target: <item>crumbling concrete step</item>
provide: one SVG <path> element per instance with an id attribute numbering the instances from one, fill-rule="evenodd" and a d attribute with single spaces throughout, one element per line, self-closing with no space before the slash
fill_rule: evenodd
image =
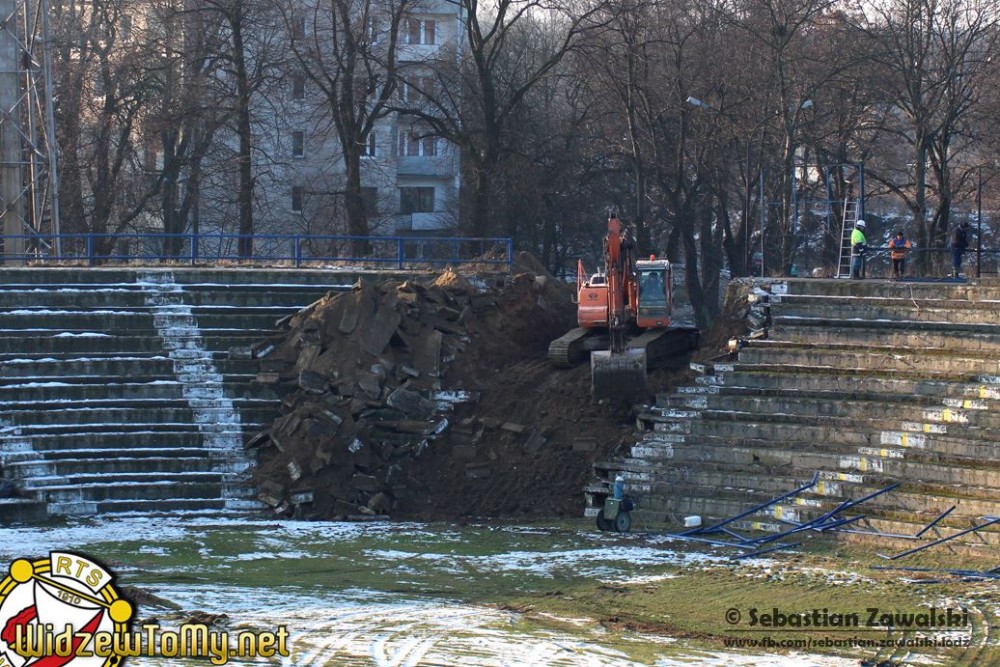
<path id="1" fill-rule="evenodd" d="M 905 349 L 932 349 L 952 351 L 967 351 L 986 352 L 996 355 L 1000 350 L 1000 323 L 993 332 L 971 332 L 967 326 L 956 326 L 947 330 L 932 330 L 925 327 L 926 323 L 913 323 L 915 326 L 875 328 L 858 321 L 855 327 L 814 325 L 796 319 L 796 324 L 778 323 L 768 331 L 768 340 L 820 346 L 839 345 L 867 346 L 875 344 L 882 348 Z M 752 341 L 750 345 L 756 345 L 759 341 Z"/>
<path id="2" fill-rule="evenodd" d="M 817 396 L 804 393 L 798 396 L 766 394 L 757 395 L 720 394 L 714 397 L 699 414 L 704 416 L 707 409 L 712 414 L 718 411 L 753 413 L 760 415 L 788 415 L 830 417 L 857 417 L 865 424 L 872 423 L 873 414 L 876 423 L 892 427 L 902 422 L 917 422 L 933 424 L 966 424 L 983 427 L 1000 427 L 1000 414 L 986 409 L 964 409 L 945 405 L 928 397 L 919 397 L 915 400 L 893 400 L 848 393 Z"/>
<path id="3" fill-rule="evenodd" d="M 881 365 L 875 368 L 848 368 L 790 363 L 745 363 L 737 361 L 724 364 L 716 364 L 711 374 L 695 377 L 696 384 L 705 387 L 719 386 L 729 384 L 740 385 L 740 378 L 747 373 L 787 376 L 800 372 L 817 377 L 832 378 L 850 374 L 869 381 L 902 380 L 948 382 L 963 384 L 982 382 L 993 382 L 988 377 L 981 374 L 961 371 L 936 371 L 915 367 L 893 369 Z"/>
<path id="4" fill-rule="evenodd" d="M 916 351 L 902 350 L 886 351 L 878 350 L 866 351 L 847 348 L 832 349 L 795 347 L 772 345 L 745 347 L 739 354 L 739 363 L 755 364 L 798 365 L 865 371 L 874 369 L 883 373 L 898 372 L 918 372 L 930 375 L 946 374 L 971 376 L 985 374 L 1000 375 L 1000 359 L 992 359 L 981 356 L 953 356 L 946 354 L 934 354 L 922 350 Z"/>
<path id="5" fill-rule="evenodd" d="M 111 434 L 88 434 L 83 443 L 80 438 L 68 435 L 39 437 L 25 443 L 25 447 L 17 447 L 14 440 L 0 441 L 0 453 L 7 462 L 29 459 L 38 459 L 53 461 L 85 457 L 89 459 L 144 458 L 192 458 L 207 457 L 211 454 L 202 446 L 200 434 L 191 433 L 159 434 L 144 433 L 118 436 Z"/>
<path id="6" fill-rule="evenodd" d="M 713 471 L 720 472 L 726 469 L 737 471 L 753 470 L 762 475 L 770 475 L 776 469 L 783 469 L 801 475 L 817 470 L 871 473 L 876 472 L 888 480 L 905 480 L 908 484 L 923 483 L 940 486 L 964 485 L 978 487 L 991 487 L 1000 484 L 1000 463 L 974 463 L 974 458 L 944 458 L 939 453 L 895 447 L 860 447 L 853 451 L 823 447 L 815 447 L 804 450 L 777 446 L 761 447 L 735 446 L 721 442 L 710 444 L 705 442 L 695 443 L 686 442 L 673 448 L 670 460 L 676 465 L 696 464 L 700 470 L 710 466 Z M 645 463 L 653 463 L 651 458 L 636 458 Z"/>
<path id="7" fill-rule="evenodd" d="M 666 406 L 656 405 L 660 408 L 681 405 L 687 408 L 703 409 L 722 406 L 728 401 L 740 400 L 744 398 L 764 398 L 785 399 L 857 401 L 867 403 L 882 403 L 887 407 L 912 405 L 931 408 L 944 407 L 969 411 L 999 409 L 1000 404 L 995 391 L 978 393 L 979 385 L 969 385 L 964 394 L 952 383 L 928 383 L 923 391 L 898 391 L 895 383 L 890 389 L 887 382 L 869 380 L 858 378 L 856 382 L 851 382 L 852 378 L 845 378 L 844 385 L 824 379 L 813 382 L 796 383 L 792 377 L 785 375 L 786 382 L 781 384 L 767 382 L 772 386 L 746 386 L 724 385 L 715 387 L 716 391 L 685 402 L 686 395 L 680 394 L 673 400 L 668 400 Z M 934 384 L 943 385 L 940 392 L 933 392 Z M 921 388 L 910 381 L 909 386 L 914 389 Z M 957 394 L 949 397 L 946 392 Z"/>
<path id="8" fill-rule="evenodd" d="M 809 300 L 798 303 L 784 302 L 771 304 L 770 311 L 777 324 L 794 323 L 795 318 L 827 319 L 832 324 L 866 322 L 868 327 L 875 328 L 880 323 L 891 323 L 900 328 L 905 325 L 900 323 L 951 323 L 952 330 L 957 323 L 977 324 L 982 322 L 982 311 L 972 302 L 948 302 L 937 307 L 920 308 L 913 306 L 907 309 L 887 302 L 883 305 L 873 302 L 861 301 L 853 303 L 832 303 L 815 300 Z M 984 303 L 982 308 L 993 307 Z"/>
<path id="9" fill-rule="evenodd" d="M 14 291 L 37 286 L 58 286 L 98 285 L 128 287 L 136 287 L 141 278 L 146 284 L 174 283 L 184 286 L 234 285 L 242 289 L 257 285 L 261 289 L 279 289 L 282 285 L 328 287 L 353 285 L 362 277 L 392 275 L 368 270 L 290 268 L 286 269 L 252 268 L 174 267 L 170 268 L 140 267 L 133 268 L 113 267 L 2 267 L 0 271 L 0 286 Z M 414 276 L 411 271 L 398 274 L 403 279 Z"/>
<path id="10" fill-rule="evenodd" d="M 221 514 L 232 515 L 234 511 L 231 501 L 212 494 L 205 497 L 177 498 L 82 500 L 73 500 L 61 502 L 49 502 L 46 506 L 49 516 L 88 516 L 100 514 L 131 513 L 145 515 L 189 513 L 194 516 Z"/>
<path id="11" fill-rule="evenodd" d="M 10 336 L 0 336 L 0 360 L 34 358 L 39 357 L 70 358 L 75 355 L 84 357 L 113 356 L 161 355 L 165 353 L 163 340 L 155 335 L 123 335 L 98 332 L 86 332 L 77 334 L 49 333 L 39 336 L 34 336 L 30 346 L 25 346 L 23 333 L 13 329 Z M 233 336 L 213 336 L 204 341 L 211 344 L 205 349 L 228 352 L 232 347 L 247 347 L 267 336 L 272 332 L 247 330 Z"/>
<path id="12" fill-rule="evenodd" d="M 174 373 L 174 361 L 163 355 L 152 357 L 106 357 L 94 358 L 37 360 L 31 363 L 5 363 L 0 366 L 0 377 L 11 378 L 36 378 L 53 376 L 74 377 L 86 376 L 90 377 L 101 376 L 117 378 L 130 378 L 139 375 L 154 377 L 172 377 Z"/>
<path id="13" fill-rule="evenodd" d="M 54 392 L 54 387 L 48 382 L 33 382 L 29 380 L 22 383 L 0 383 L 0 409 L 24 409 L 45 407 L 39 404 L 50 403 L 49 407 L 54 407 L 58 404 L 69 404 L 74 402 L 99 400 L 103 402 L 129 400 L 167 400 L 183 398 L 183 385 L 177 381 L 109 383 L 94 384 L 86 383 L 64 384 L 58 387 L 58 392 Z"/>
<path id="14" fill-rule="evenodd" d="M 692 421 L 691 434 L 706 433 L 721 434 L 720 428 L 730 424 L 735 424 L 744 429 L 754 429 L 755 433 L 743 432 L 743 437 L 761 437 L 760 433 L 776 433 L 786 426 L 793 425 L 823 429 L 846 430 L 852 429 L 861 431 L 876 439 L 882 430 L 897 430 L 928 434 L 950 434 L 973 440 L 988 440 L 994 427 L 956 421 L 952 422 L 924 420 L 920 421 L 896 420 L 890 424 L 883 415 L 866 416 L 805 415 L 786 413 L 773 413 L 766 415 L 750 411 L 704 410 L 699 420 Z M 977 410 L 980 419 L 993 419 L 992 415 Z M 769 427 L 777 427 L 776 431 L 768 431 Z"/>
<path id="15" fill-rule="evenodd" d="M 92 434 L 137 433 L 176 433 L 189 432 L 194 434 L 207 433 L 226 435 L 241 435 L 245 429 L 255 427 L 243 422 L 243 430 L 229 425 L 196 424 L 189 420 L 181 422 L 156 422 L 140 421 L 125 423 L 94 422 L 82 423 L 29 423 L 0 427 L 0 442 L 8 440 L 19 440 L 26 437 L 35 438 L 40 436 L 77 435 L 78 439 L 81 433 Z"/>
<path id="16" fill-rule="evenodd" d="M 194 456 L 136 456 L 134 451 L 132 456 L 114 456 L 109 454 L 102 456 L 92 456 L 89 450 L 77 450 L 75 454 L 89 457 L 87 458 L 48 458 L 41 460 L 20 461 L 4 459 L 4 472 L 8 478 L 25 479 L 37 476 L 54 475 L 75 483 L 84 475 L 123 475 L 129 473 L 142 473 L 158 475 L 173 473 L 213 472 L 214 461 L 202 450 Z"/>
<path id="17" fill-rule="evenodd" d="M 13 416 L 25 411 L 32 412 L 43 410 L 77 410 L 82 411 L 99 409 L 146 410 L 152 416 L 158 415 L 160 410 L 176 410 L 193 408 L 213 410 L 211 399 L 202 399 L 193 397 L 171 396 L 154 396 L 147 397 L 129 396 L 122 398 L 107 397 L 97 398 L 89 398 L 85 396 L 56 399 L 29 400 L 10 402 L 0 402 L 0 409 L 8 412 L 14 424 L 18 422 Z M 271 399 L 238 398 L 232 400 L 237 409 L 251 411 L 264 411 L 268 414 L 272 413 L 276 407 Z M 102 395 L 94 392 L 94 396 Z"/>
<path id="18" fill-rule="evenodd" d="M 0 499 L 0 525 L 5 526 L 21 524 L 31 524 L 43 522 L 48 518 L 47 504 L 33 499 L 19 498 Z"/>
<path id="19" fill-rule="evenodd" d="M 186 285 L 178 292 L 168 292 L 174 303 L 188 305 L 196 310 L 200 308 L 216 309 L 227 308 L 265 308 L 294 312 L 329 293 L 348 290 L 350 286 L 325 286 L 277 285 L 273 286 L 257 285 L 222 287 L 216 284 L 206 285 Z M 138 285 L 122 285 L 110 287 L 98 284 L 76 286 L 71 288 L 38 286 L 18 291 L 0 288 L 0 309 L 100 309 L 105 308 L 142 310 L 148 308 L 147 303 L 148 294 Z"/>
<path id="20" fill-rule="evenodd" d="M 882 295 L 843 295 L 797 294 L 775 295 L 770 297 L 769 302 L 773 313 L 774 309 L 794 310 L 801 306 L 816 307 L 820 306 L 862 308 L 882 308 L 896 311 L 963 310 L 1000 309 L 1000 300 L 988 298 L 986 294 L 975 292 L 967 292 L 964 298 L 957 298 L 953 296 L 944 296 L 940 293 L 932 295 L 910 295 L 898 293 Z"/>
<path id="21" fill-rule="evenodd" d="M 781 440 L 747 437 L 735 439 L 729 434 L 716 435 L 705 433 L 684 436 L 684 441 L 664 444 L 650 458 L 697 458 L 699 448 L 704 447 L 750 451 L 767 464 L 784 463 L 798 463 L 805 452 L 821 451 L 839 456 L 855 455 L 863 449 L 891 452 L 902 451 L 905 459 L 919 461 L 943 462 L 953 465 L 968 465 L 981 466 L 982 461 L 1000 460 L 1000 444 L 991 439 L 987 430 L 980 433 L 985 437 L 979 440 L 950 436 L 946 433 L 935 434 L 888 428 L 878 432 L 860 431 L 842 438 L 817 441 L 805 434 L 798 440 L 794 433 Z M 644 444 L 641 440 L 636 449 Z M 862 439 L 865 444 L 857 444 Z"/>
<path id="22" fill-rule="evenodd" d="M 702 386 L 702 395 L 719 393 L 761 390 L 817 392 L 824 391 L 866 394 L 874 392 L 884 394 L 889 401 L 894 396 L 914 395 L 930 399 L 951 400 L 988 401 L 990 406 L 1000 398 L 1000 384 L 979 381 L 959 382 L 897 374 L 872 375 L 858 372 L 839 372 L 834 369 L 814 369 L 804 366 L 740 365 L 738 372 L 728 372 L 704 378 L 714 378 L 712 385 Z"/>
<path id="23" fill-rule="evenodd" d="M 798 279 L 792 278 L 772 281 L 762 281 L 763 285 L 778 285 L 781 289 L 775 290 L 791 296 L 801 295 L 816 296 L 835 296 L 848 297 L 856 300 L 868 298 L 901 298 L 958 300 L 1000 300 L 1000 285 L 988 280 L 981 280 L 973 282 L 924 282 L 900 283 L 888 281 L 849 281 L 833 279 Z"/>
<path id="24" fill-rule="evenodd" d="M 50 503 L 90 502 L 110 500 L 168 500 L 221 497 L 221 480 L 199 481 L 186 482 L 175 479 L 152 479 L 133 481 L 110 480 L 106 482 L 73 482 L 61 485 L 43 486 L 26 489 L 37 499 Z"/>

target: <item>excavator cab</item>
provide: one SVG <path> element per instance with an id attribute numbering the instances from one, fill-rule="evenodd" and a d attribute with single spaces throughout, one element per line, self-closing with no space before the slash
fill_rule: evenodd
<path id="1" fill-rule="evenodd" d="M 661 260 L 648 260 L 637 262 L 636 268 L 638 288 L 638 296 L 636 306 L 636 325 L 643 330 L 669 327 L 672 307 L 672 299 L 669 261 Z"/>

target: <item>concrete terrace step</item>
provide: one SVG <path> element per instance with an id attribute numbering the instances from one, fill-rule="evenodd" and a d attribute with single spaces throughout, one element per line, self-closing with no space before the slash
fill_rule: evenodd
<path id="1" fill-rule="evenodd" d="M 814 395 L 775 395 L 719 394 L 709 399 L 706 409 L 699 412 L 701 418 L 709 418 L 719 412 L 748 412 L 769 418 L 776 415 L 855 418 L 867 425 L 872 422 L 893 425 L 905 422 L 917 422 L 923 424 L 967 424 L 974 427 L 1000 427 L 1000 413 L 984 409 L 966 409 L 931 403 L 928 399 L 913 401 L 904 396 L 895 401 L 883 399 L 876 395 L 863 396 L 849 393 L 818 396 Z M 656 419 L 657 415 L 651 412 L 650 417 Z"/>
<path id="2" fill-rule="evenodd" d="M 881 525 L 921 527 L 953 504 L 958 507 L 938 528 L 964 528 L 979 516 L 1000 512 L 1000 446 L 995 437 L 1000 421 L 1000 325 L 993 320 L 1000 301 L 1000 281 L 909 284 L 881 281 L 790 280 L 757 282 L 772 293 L 768 337 L 745 345 L 734 360 L 710 363 L 695 384 L 658 397 L 656 406 L 639 410 L 636 423 L 643 429 L 627 458 L 598 464 L 597 475 L 607 478 L 622 470 L 632 487 L 647 494 L 639 512 L 662 516 L 692 514 L 726 518 L 790 489 L 819 469 L 823 486 L 772 507 L 773 518 L 787 511 L 814 515 L 843 498 L 856 497 L 899 480 L 904 486 L 865 504 L 864 512 Z M 748 522 L 766 524 L 768 511 Z M 999 535 L 983 537 L 993 546 L 1000 545 Z M 602 489 L 588 490 L 599 497 Z"/>
<path id="3" fill-rule="evenodd" d="M 918 322 L 963 324 L 976 324 L 982 321 L 981 312 L 974 303 L 966 307 L 957 307 L 953 305 L 921 308 L 912 307 L 904 309 L 887 303 L 840 303 L 829 303 L 812 299 L 801 303 L 788 303 L 772 304 L 770 308 L 771 314 L 779 324 L 794 318 L 805 318 L 826 319 L 832 323 L 839 321 L 852 323 L 867 322 L 869 326 L 877 326 L 889 323 Z"/>
<path id="4" fill-rule="evenodd" d="M 924 483 L 934 486 L 993 487 L 1000 484 L 1000 463 L 984 463 L 970 456 L 963 458 L 926 450 L 879 446 L 861 447 L 846 451 L 835 448 L 796 448 L 782 447 L 771 443 L 757 447 L 720 442 L 710 443 L 702 438 L 674 446 L 663 459 L 675 465 L 697 464 L 700 470 L 708 467 L 717 471 L 732 470 L 736 471 L 757 470 L 761 474 L 771 474 L 777 470 L 795 471 L 803 475 L 815 470 L 825 470 L 847 472 L 875 472 L 898 479 L 906 479 L 909 484 Z M 651 464 L 656 458 L 649 455 L 647 447 L 636 445 L 634 451 L 638 458 Z M 662 454 L 668 453 L 664 447 Z"/>
<path id="5" fill-rule="evenodd" d="M 977 384 L 997 384 L 993 381 L 997 376 L 962 370 L 946 371 L 929 370 L 924 367 L 917 367 L 892 369 L 880 366 L 876 368 L 845 368 L 833 366 L 821 366 L 799 363 L 760 363 L 728 362 L 724 364 L 715 364 L 711 369 L 712 373 L 695 378 L 695 383 L 703 388 L 742 384 L 742 379 L 751 375 L 762 376 L 773 376 L 780 382 L 785 382 L 780 378 L 794 377 L 799 373 L 818 378 L 829 378 L 831 382 L 848 374 L 854 375 L 859 381 L 871 383 L 886 383 L 899 381 L 947 383 L 963 386 Z"/>
<path id="6" fill-rule="evenodd" d="M 895 377 L 949 380 L 967 383 L 983 376 L 997 376 L 1000 368 L 1000 360 L 995 360 L 964 357 L 959 358 L 943 356 L 936 359 L 920 354 L 892 353 L 854 354 L 839 351 L 771 349 L 765 350 L 753 350 L 741 352 L 740 360 L 729 365 L 721 372 L 751 370 L 768 370 L 791 366 L 808 367 L 815 373 L 836 374 L 852 371 L 874 377 Z"/>
<path id="7" fill-rule="evenodd" d="M 878 342 L 881 347 L 911 349 L 984 351 L 995 355 L 1000 348 L 1000 324 L 996 325 L 991 332 L 987 331 L 976 333 L 967 327 L 955 326 L 950 323 L 939 323 L 949 328 L 933 331 L 922 324 L 907 323 L 902 326 L 883 327 L 878 330 Z M 828 326 L 806 321 L 798 324 L 789 324 L 782 320 L 775 322 L 768 335 L 768 341 L 815 345 L 853 345 L 864 346 L 871 345 L 874 327 L 860 321 L 854 326 Z M 976 326 L 981 329 L 992 325 Z M 762 341 L 755 341 L 750 345 L 755 345 Z M 797 317 L 793 322 L 800 322 Z"/>
<path id="8" fill-rule="evenodd" d="M 788 278 L 784 279 L 759 281 L 768 289 L 773 290 L 776 284 L 785 292 L 779 296 L 803 296 L 849 297 L 857 300 L 869 298 L 912 299 L 931 299 L 965 301 L 972 300 L 1000 300 L 1000 281 L 986 279 L 970 282 L 939 281 L 899 282 L 880 280 L 852 281 L 835 279 Z"/>
<path id="9" fill-rule="evenodd" d="M 279 413 L 275 388 L 255 383 L 258 363 L 229 353 L 235 348 L 246 348 L 274 334 L 279 321 L 332 292 L 348 290 L 361 278 L 385 279 L 383 272 L 176 268 L 0 268 L 0 305 L 6 316 L 0 327 L 0 457 L 5 475 L 32 492 L 52 515 L 83 515 L 98 512 L 169 512 L 218 513 L 255 511 L 263 505 L 245 498 L 253 492 L 237 474 L 250 464 L 241 447 Z M 398 275 L 399 279 L 413 278 L 413 272 Z"/>
<path id="10" fill-rule="evenodd" d="M 11 419 L 21 412 L 33 412 L 45 410 L 76 410 L 80 411 L 95 410 L 144 410 L 149 412 L 150 416 L 166 416 L 158 410 L 174 410 L 193 409 L 211 414 L 222 408 L 214 407 L 213 399 L 194 399 L 177 396 L 163 397 L 154 396 L 140 397 L 131 396 L 122 398 L 108 397 L 105 393 L 102 398 L 90 398 L 83 396 L 76 398 L 25 400 L 14 402 L 0 402 L 0 409 L 8 411 Z M 240 414 L 256 414 L 263 411 L 269 413 L 275 411 L 274 401 L 270 398 L 240 398 L 231 400 Z"/>
<path id="11" fill-rule="evenodd" d="M 784 383 L 775 382 L 776 376 L 768 375 L 749 378 L 741 374 L 738 385 L 716 385 L 713 392 L 701 395 L 687 394 L 676 394 L 657 397 L 655 408 L 675 409 L 681 407 L 700 409 L 722 405 L 723 397 L 766 397 L 811 400 L 858 401 L 869 403 L 883 403 L 888 407 L 911 404 L 934 408 L 947 408 L 969 410 L 988 410 L 1000 408 L 1000 387 L 992 387 L 987 390 L 985 385 L 970 384 L 965 386 L 948 383 L 921 383 L 903 380 L 881 382 L 868 379 L 844 376 L 842 383 L 825 377 L 804 383 L 787 380 L 802 379 L 786 374 Z M 753 380 L 760 380 L 758 387 Z"/>
<path id="12" fill-rule="evenodd" d="M 164 474 L 156 478 L 135 479 L 129 482 L 118 478 L 129 476 L 110 475 L 106 476 L 107 482 L 88 482 L 79 480 L 60 485 L 38 486 L 28 488 L 35 496 L 48 502 L 62 503 L 74 501 L 87 502 L 114 500 L 164 500 L 187 499 L 221 496 L 223 483 L 221 479 L 186 481 L 168 474 Z"/>
<path id="13" fill-rule="evenodd" d="M 171 377 L 185 373 L 217 371 L 226 374 L 241 374 L 250 375 L 256 372 L 255 362 L 247 360 L 200 358 L 172 358 L 165 356 L 123 356 L 119 357 L 102 356 L 79 358 L 44 358 L 33 360 L 29 363 L 0 362 L 0 378 L 89 377 L 133 378 L 137 376 L 160 377 L 164 376 Z"/>
<path id="14" fill-rule="evenodd" d="M 126 335 L 97 332 L 48 332 L 43 335 L 32 337 L 29 350 L 24 343 L 24 331 L 8 330 L 8 335 L 0 334 L 0 359 L 22 359 L 36 357 L 71 358 L 75 356 L 116 356 L 146 354 L 161 355 L 165 353 L 164 343 L 158 335 L 152 335 L 148 332 L 142 335 Z M 202 348 L 211 351 L 227 351 L 233 347 L 246 347 L 276 332 L 270 329 L 265 331 L 242 331 L 237 334 L 214 334 L 206 339 L 204 335 Z M 192 347 L 186 344 L 179 349 Z"/>
<path id="15" fill-rule="evenodd" d="M 743 348 L 739 353 L 739 363 L 762 363 L 803 365 L 850 369 L 907 370 L 926 370 L 930 372 L 961 373 L 1000 375 L 1000 356 L 984 353 L 964 356 L 959 352 L 950 353 L 946 350 L 914 350 L 906 348 L 883 348 L 875 347 L 863 348 L 852 346 L 813 346 L 769 341 Z"/>
<path id="16" fill-rule="evenodd" d="M 990 298 L 980 292 L 965 292 L 964 298 L 941 294 L 927 295 L 887 294 L 864 295 L 820 294 L 790 294 L 772 296 L 769 301 L 772 311 L 777 310 L 797 311 L 803 307 L 846 307 L 863 311 L 869 308 L 878 308 L 897 312 L 954 311 L 973 312 L 987 308 L 1000 308 L 1000 299 Z"/>
<path id="17" fill-rule="evenodd" d="M 249 503 L 210 495 L 202 498 L 156 499 L 122 499 L 94 501 L 73 500 L 65 502 L 47 502 L 47 511 L 50 516 L 75 516 L 101 514 L 136 514 L 146 516 L 166 515 L 175 516 L 179 514 L 194 516 L 229 516 L 250 511 L 258 511 L 263 507 L 263 503 Z"/>
<path id="18" fill-rule="evenodd" d="M 222 287 L 216 284 L 204 285 L 184 285 L 180 291 L 166 293 L 169 302 L 188 305 L 196 311 L 200 309 L 217 310 L 224 308 L 260 308 L 274 311 L 299 309 L 330 292 L 341 292 L 351 288 L 347 286 L 304 287 L 297 285 L 259 285 L 239 286 L 238 290 L 230 286 Z M 15 286 L 0 287 L 0 309 L 72 309 L 93 308 L 138 309 L 148 307 L 149 293 L 139 285 L 124 285 L 108 287 L 97 284 L 72 288 L 48 288 L 25 285 L 19 289 Z"/>

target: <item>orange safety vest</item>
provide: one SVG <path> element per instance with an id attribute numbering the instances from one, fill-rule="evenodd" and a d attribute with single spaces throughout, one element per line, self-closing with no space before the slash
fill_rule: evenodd
<path id="1" fill-rule="evenodd" d="M 898 259 L 904 259 L 906 254 L 906 250 L 912 246 L 909 240 L 901 240 L 897 238 L 893 238 L 890 242 L 889 246 L 891 251 L 890 254 L 891 259 L 897 260 Z"/>

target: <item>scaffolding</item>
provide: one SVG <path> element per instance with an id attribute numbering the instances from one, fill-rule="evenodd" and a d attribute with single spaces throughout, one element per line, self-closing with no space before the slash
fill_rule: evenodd
<path id="1" fill-rule="evenodd" d="M 5 265 L 21 265 L 30 259 L 59 253 L 59 247 L 51 247 L 47 238 L 54 238 L 57 245 L 59 230 L 58 185 L 54 113 L 52 103 L 52 48 L 49 22 L 50 10 L 48 0 L 0 0 L 0 225 L 3 235 L 2 257 Z"/>

